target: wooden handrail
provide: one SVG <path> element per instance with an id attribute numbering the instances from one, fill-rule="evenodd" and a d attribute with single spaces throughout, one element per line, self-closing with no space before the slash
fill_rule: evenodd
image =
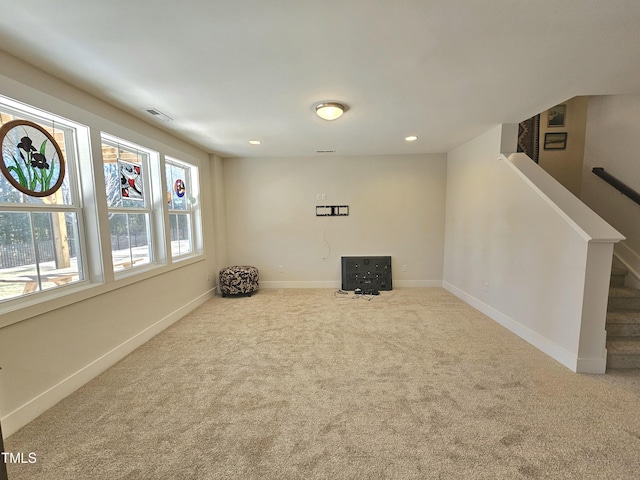
<path id="1" fill-rule="evenodd" d="M 639 205 L 640 205 L 640 194 L 632 188 L 605 171 L 603 167 L 593 167 L 592 172 L 618 190 L 623 194 Z"/>

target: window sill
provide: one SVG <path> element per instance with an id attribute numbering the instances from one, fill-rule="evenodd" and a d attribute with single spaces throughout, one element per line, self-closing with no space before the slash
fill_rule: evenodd
<path id="1" fill-rule="evenodd" d="M 168 265 L 151 264 L 139 270 L 127 271 L 125 275 L 118 276 L 114 281 L 105 283 L 85 281 L 34 294 L 28 297 L 11 300 L 0 306 L 0 328 L 8 326 L 39 315 L 83 301 L 99 295 L 113 291 L 186 266 L 205 261 L 204 255 L 199 254 Z"/>

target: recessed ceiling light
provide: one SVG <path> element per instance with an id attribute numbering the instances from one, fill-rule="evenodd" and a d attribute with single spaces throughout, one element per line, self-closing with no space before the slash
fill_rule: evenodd
<path id="1" fill-rule="evenodd" d="M 406 141 L 411 142 L 415 141 L 419 138 L 417 136 L 413 135 L 405 137 L 405 139 Z"/>
<path id="2" fill-rule="evenodd" d="M 249 143 L 253 145 L 260 145 L 261 143 L 261 141 L 257 140 L 250 140 Z"/>
<path id="3" fill-rule="evenodd" d="M 345 105 L 339 103 L 333 102 L 323 102 L 316 105 L 315 110 L 317 115 L 321 118 L 325 120 L 334 120 L 340 117 L 346 110 Z"/>

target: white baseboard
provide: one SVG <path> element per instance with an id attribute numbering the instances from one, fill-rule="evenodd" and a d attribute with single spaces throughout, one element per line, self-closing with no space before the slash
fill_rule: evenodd
<path id="1" fill-rule="evenodd" d="M 265 281 L 259 280 L 260 288 L 271 289 L 304 288 L 322 288 L 341 289 L 341 281 Z M 393 286 L 400 288 L 438 287 L 442 287 L 442 280 L 393 280 Z"/>
<path id="2" fill-rule="evenodd" d="M 406 288 L 412 288 L 435 287 L 443 287 L 443 280 L 393 280 L 393 287 Z"/>
<path id="3" fill-rule="evenodd" d="M 341 281 L 264 281 L 260 280 L 259 282 L 260 288 L 271 289 L 316 288 L 322 288 L 341 289 Z"/>
<path id="4" fill-rule="evenodd" d="M 606 368 L 606 350 L 603 358 L 579 358 L 553 342 L 547 338 L 531 330 L 520 323 L 446 281 L 443 281 L 443 287 L 456 296 L 492 319 L 563 365 L 572 371 L 578 373 L 584 373 L 603 374 Z"/>
<path id="5" fill-rule="evenodd" d="M 162 331 L 211 298 L 213 294 L 213 289 L 203 294 L 174 311 L 121 344 L 93 361 L 57 384 L 30 400 L 1 419 L 3 437 L 8 437 L 78 389 L 119 361 Z"/>
<path id="6" fill-rule="evenodd" d="M 605 347 L 604 352 L 604 357 L 599 359 L 595 358 L 577 358 L 576 373 L 601 374 L 605 374 L 606 370 L 606 365 L 607 351 Z"/>

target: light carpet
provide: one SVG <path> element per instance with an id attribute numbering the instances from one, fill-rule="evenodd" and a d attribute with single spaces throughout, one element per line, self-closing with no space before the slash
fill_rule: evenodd
<path id="1" fill-rule="evenodd" d="M 575 374 L 441 288 L 393 289 L 369 300 L 338 295 L 332 290 L 261 290 L 250 297 L 215 297 L 7 439 L 5 447 L 10 452 L 37 452 L 37 464 L 9 465 L 9 479 L 451 479 L 637 479 L 640 474 L 640 377 L 637 371 L 622 371 L 599 375 Z"/>

